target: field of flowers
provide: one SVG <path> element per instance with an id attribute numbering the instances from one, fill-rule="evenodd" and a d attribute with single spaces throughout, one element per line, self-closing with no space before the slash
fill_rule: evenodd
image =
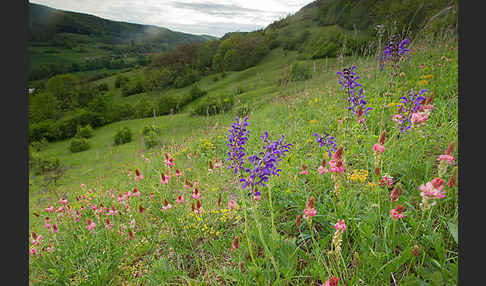
<path id="1" fill-rule="evenodd" d="M 414 41 L 393 37 L 380 58 L 363 59 L 334 71 L 335 80 L 322 83 L 318 88 L 275 96 L 262 108 L 243 118 L 236 117 L 229 127 L 217 123 L 202 137 L 188 139 L 152 152 L 138 153 L 135 161 L 131 164 L 90 185 L 81 184 L 78 189 L 46 207 L 34 212 L 29 235 L 30 257 L 30 284 L 35 285 L 457 285 L 458 257 L 457 133 L 458 103 L 458 69 L 457 38 L 448 35 L 439 39 Z"/>

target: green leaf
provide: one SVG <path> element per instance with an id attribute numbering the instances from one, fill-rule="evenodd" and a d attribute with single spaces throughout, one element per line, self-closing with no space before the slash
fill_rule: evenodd
<path id="1" fill-rule="evenodd" d="M 453 238 L 456 243 L 458 243 L 458 225 L 450 222 L 448 222 L 448 227 L 449 231 Z"/>

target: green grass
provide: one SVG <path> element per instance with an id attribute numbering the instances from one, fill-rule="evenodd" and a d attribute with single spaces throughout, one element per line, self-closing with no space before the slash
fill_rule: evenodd
<path id="1" fill-rule="evenodd" d="M 384 97 L 388 76 L 379 70 L 377 59 L 350 57 L 343 62 L 319 60 L 305 62 L 311 70 L 316 62 L 316 72 L 310 80 L 277 86 L 277 76 L 295 60 L 295 54 L 274 50 L 257 66 L 244 71 L 228 73 L 224 79 L 214 82 L 214 75 L 201 79 L 200 86 L 210 94 L 233 90 L 238 86 L 242 87 L 241 102 L 251 104 L 249 140 L 245 146 L 247 155 L 261 151 L 263 132 L 268 132 L 272 141 L 283 135 L 292 146 L 289 153 L 279 164 L 280 174 L 271 178 L 268 188 L 258 188 L 262 195 L 258 204 L 247 197 L 238 184 L 233 172 L 225 167 L 209 172 L 209 161 L 226 159 L 228 130 L 234 120 L 233 112 L 207 117 L 191 117 L 185 112 L 171 116 L 156 117 L 155 124 L 162 129 L 159 146 L 144 151 L 140 133 L 143 127 L 153 123 L 153 118 L 118 122 L 95 129 L 90 150 L 73 154 L 68 151 L 69 141 L 52 143 L 40 154 L 59 158 L 69 169 L 53 192 L 39 193 L 40 177 L 31 176 L 29 229 L 43 235 L 42 246 L 54 245 L 54 252 L 30 257 L 30 282 L 37 285 L 181 285 L 313 285 L 318 279 L 323 283 L 333 275 L 339 277 L 340 285 L 457 285 L 458 254 L 457 233 L 458 201 L 456 188 L 448 188 L 447 181 L 455 171 L 451 166 L 444 176 L 446 196 L 424 213 L 419 204 L 421 200 L 419 186 L 437 177 L 437 159 L 452 141 L 457 142 L 457 41 L 448 38 L 414 43 L 412 57 L 403 67 L 405 81 L 397 80 L 399 86 L 391 90 L 391 98 Z M 402 82 L 403 92 L 425 88 L 434 93 L 434 108 L 425 126 L 398 137 L 391 118 L 397 107 L 384 107 L 399 101 Z M 355 63 L 366 97 L 373 108 L 366 122 L 366 130 L 353 116 L 347 117 L 346 102 L 336 80 L 336 72 Z M 335 135 L 337 145 L 342 147 L 346 178 L 354 170 L 366 170 L 367 176 L 343 179 L 339 198 L 334 192 L 334 184 L 329 173 L 319 174 L 316 170 L 327 152 L 319 148 L 313 133 L 327 133 Z M 374 175 L 373 147 L 383 130 L 387 131 L 386 149 L 380 160 L 381 174 L 391 175 L 404 191 L 397 203 L 406 207 L 406 217 L 394 223 L 390 218 L 390 209 L 398 204 L 390 202 L 388 189 L 378 186 L 380 177 Z M 60 206 L 55 193 L 65 193 L 73 209 L 87 207 L 76 224 L 69 215 L 56 216 L 43 211 L 49 205 Z M 184 179 L 197 182 L 204 214 L 196 215 L 190 211 L 192 189 L 183 188 Z M 343 218 L 348 226 L 342 235 L 341 256 L 336 259 L 333 250 L 334 223 Z M 112 137 L 120 126 L 128 126 L 136 133 L 133 142 L 114 147 Z M 300 227 L 296 226 L 296 216 L 302 213 L 310 196 L 314 196 L 317 213 L 310 224 L 303 218 Z M 84 194 L 91 204 L 113 206 L 124 214 L 115 216 L 97 215 L 88 206 L 88 200 L 75 198 Z M 183 177 L 171 177 L 169 185 L 161 185 L 161 172 L 174 174 L 174 168 L 168 168 L 164 162 L 166 153 L 170 153 Z M 127 199 L 131 211 L 117 201 L 117 196 L 136 188 L 141 192 L 140 198 Z M 59 224 L 59 233 L 49 233 L 44 226 L 45 215 Z M 87 217 L 97 224 L 92 232 L 86 229 Z M 113 230 L 105 230 L 104 223 L 107 216 L 114 225 Z M 139 169 L 145 178 L 135 182 L 133 172 Z M 433 78 L 423 85 L 418 85 L 423 76 L 432 74 Z M 239 207 L 232 211 L 226 204 L 233 198 Z M 231 250 L 234 236 L 239 237 L 239 249 Z M 164 91 L 173 94 L 188 92 L 189 88 Z M 303 163 L 308 167 L 309 175 L 299 175 Z M 184 205 L 174 202 L 179 195 L 184 195 Z M 163 211 L 165 199 L 173 206 Z M 417 258 L 412 251 L 416 244 L 419 250 Z M 133 100 L 147 95 L 133 95 Z M 144 209 L 143 213 L 138 212 L 140 204 Z M 220 195 L 222 206 L 216 204 Z M 135 234 L 130 240 L 129 229 Z"/>

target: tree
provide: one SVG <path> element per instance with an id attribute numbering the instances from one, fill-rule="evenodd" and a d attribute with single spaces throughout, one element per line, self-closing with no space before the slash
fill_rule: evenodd
<path id="1" fill-rule="evenodd" d="M 29 97 L 29 120 L 32 122 L 38 122 L 49 119 L 58 119 L 61 115 L 60 105 L 60 101 L 51 93 L 46 91 L 47 92 L 42 92 Z"/>

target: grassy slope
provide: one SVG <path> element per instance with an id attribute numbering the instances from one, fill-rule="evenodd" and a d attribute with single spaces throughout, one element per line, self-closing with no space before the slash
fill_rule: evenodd
<path id="1" fill-rule="evenodd" d="M 372 59 L 346 58 L 344 66 L 356 64 L 373 111 L 368 120 L 368 130 L 364 131 L 352 119 L 345 137 L 336 120 L 345 116 L 344 101 L 337 87 L 335 74 L 343 65 L 330 61 L 326 72 L 324 59 L 316 61 L 318 70 L 313 79 L 279 88 L 275 82 L 283 64 L 290 65 L 296 54 L 290 53 L 285 57 L 278 51 L 274 51 L 258 66 L 244 71 L 229 73 L 227 77 L 216 82 L 209 77 L 202 80 L 200 86 L 211 93 L 243 86 L 241 100 L 250 102 L 254 111 L 250 118 L 250 138 L 247 149 L 249 154 L 258 151 L 260 144 L 259 136 L 266 130 L 274 140 L 282 133 L 293 145 L 292 150 L 280 166 L 282 170 L 278 178 L 273 178 L 273 211 L 278 232 L 282 239 L 288 238 L 290 242 L 279 242 L 282 247 L 290 247 L 292 251 L 279 253 L 271 246 L 283 273 L 287 264 L 289 278 L 281 284 L 308 285 L 318 279 L 326 280 L 331 273 L 342 277 L 346 271 L 347 281 L 354 286 L 360 278 L 368 285 L 382 285 L 390 283 L 390 274 L 407 286 L 413 276 L 403 278 L 401 272 L 411 258 L 408 247 L 397 256 L 386 245 L 391 225 L 388 221 L 389 203 L 383 189 L 353 182 L 346 183 L 341 206 L 333 203 L 332 184 L 328 177 L 317 176 L 315 171 L 324 153 L 315 145 L 313 132 L 329 132 L 336 135 L 338 145 L 343 147 L 347 170 L 367 169 L 369 173 L 365 181 L 374 181 L 372 147 L 385 127 L 392 135 L 391 108 L 383 109 L 384 75 L 378 71 L 377 62 Z M 223 235 L 215 237 L 197 230 L 186 232 L 178 218 L 189 223 L 193 218 L 177 207 L 173 215 L 160 212 L 160 206 L 165 197 L 173 203 L 182 186 L 177 184 L 167 191 L 160 187 L 160 170 L 165 170 L 160 146 L 143 152 L 152 162 L 146 163 L 136 154 L 142 147 L 138 133 L 134 142 L 118 147 L 111 146 L 111 137 L 119 126 L 127 125 L 137 132 L 154 120 L 149 118 L 115 123 L 96 129 L 91 150 L 72 155 L 67 149 L 68 141 L 52 143 L 43 153 L 58 157 L 72 167 L 58 192 L 66 191 L 71 202 L 75 194 L 85 193 L 78 186 L 83 182 L 91 189 L 130 190 L 135 185 L 121 170 L 139 168 L 146 178 L 137 186 L 144 195 L 154 191 L 158 203 L 148 206 L 146 218 L 136 214 L 137 221 L 149 228 L 138 227 L 140 234 L 135 240 L 110 237 L 115 245 L 123 245 L 123 260 L 111 252 L 104 254 L 117 263 L 114 268 L 98 272 L 93 270 L 103 265 L 101 258 L 79 262 L 82 266 L 75 276 L 79 283 L 82 275 L 93 281 L 106 274 L 110 277 L 104 280 L 117 285 L 121 280 L 150 285 L 168 283 L 215 284 L 236 280 L 267 284 L 274 279 L 271 261 L 261 256 L 258 261 L 260 274 L 255 276 L 248 256 L 243 224 L 218 226 Z M 398 242 L 407 245 L 420 217 L 417 204 L 420 200 L 418 186 L 436 177 L 436 159 L 451 141 L 457 141 L 457 50 L 453 51 L 444 41 L 415 46 L 416 52 L 405 69 L 407 86 L 427 88 L 435 93 L 435 109 L 426 126 L 398 140 L 391 139 L 383 158 L 382 169 L 401 182 L 404 193 L 401 203 L 406 205 L 408 218 L 398 225 Z M 172 152 L 186 179 L 200 181 L 205 210 L 216 209 L 217 194 L 222 193 L 224 203 L 235 197 L 240 205 L 239 190 L 231 188 L 232 174 L 226 169 L 218 177 L 207 173 L 208 161 L 216 158 L 225 159 L 227 129 L 234 117 L 233 113 L 206 118 L 183 115 L 157 117 L 156 121 L 163 131 L 164 152 Z M 447 280 L 447 286 L 457 281 L 457 247 L 449 233 L 447 222 L 457 223 L 457 196 L 448 188 L 448 195 L 434 211 L 433 221 L 428 220 L 422 240 L 413 241 L 426 250 L 425 265 L 413 267 L 414 275 L 432 284 Z M 345 218 L 348 228 L 344 237 L 343 256 L 347 266 L 336 272 L 326 267 L 327 263 L 309 256 L 309 232 L 304 221 L 300 231 L 295 228 L 295 215 L 301 213 L 310 193 L 316 197 L 315 235 L 321 246 L 319 254 L 328 249 L 336 219 Z M 56 265 L 33 263 L 32 277 L 45 274 L 52 278 L 61 275 L 45 272 L 46 268 Z M 263 219 L 264 227 L 270 229 L 269 208 L 266 189 L 261 207 L 267 214 Z M 36 188 L 31 188 L 31 211 L 43 211 L 36 206 L 38 196 Z M 229 253 L 234 235 L 240 236 L 240 251 Z M 42 233 L 42 220 L 31 216 L 31 228 Z M 303 163 L 310 167 L 308 181 L 297 175 Z M 59 245 L 56 253 L 62 257 L 67 254 L 64 248 L 74 241 L 67 239 Z M 82 250 L 86 244 L 71 245 L 79 259 L 83 259 Z M 426 73 L 435 77 L 424 86 L 416 85 Z M 92 241 L 100 241 L 93 247 L 104 247 L 102 230 Z M 252 242 L 261 247 L 256 230 L 252 227 Z M 170 150 L 168 144 L 184 144 L 183 150 Z M 240 261 L 244 262 L 246 274 L 239 273 L 237 266 Z M 187 159 L 187 152 L 199 153 L 198 159 Z M 110 201 L 99 191 L 96 196 L 106 204 Z M 444 55 L 453 60 L 440 68 Z M 157 222 L 155 228 L 145 225 L 150 218 Z M 351 266 L 356 256 L 361 259 L 361 266 Z M 190 191 L 184 190 L 186 201 L 191 200 Z M 56 203 L 52 201 L 41 201 L 42 207 Z M 183 93 L 187 88 L 167 92 Z M 136 276 L 143 269 L 147 270 L 146 275 Z M 296 252 L 299 258 L 298 264 L 292 257 Z M 125 99 L 134 100 L 143 94 Z M 425 69 L 417 68 L 423 62 Z M 212 129 L 217 121 L 220 127 Z M 104 174 L 107 180 L 98 180 Z"/>

